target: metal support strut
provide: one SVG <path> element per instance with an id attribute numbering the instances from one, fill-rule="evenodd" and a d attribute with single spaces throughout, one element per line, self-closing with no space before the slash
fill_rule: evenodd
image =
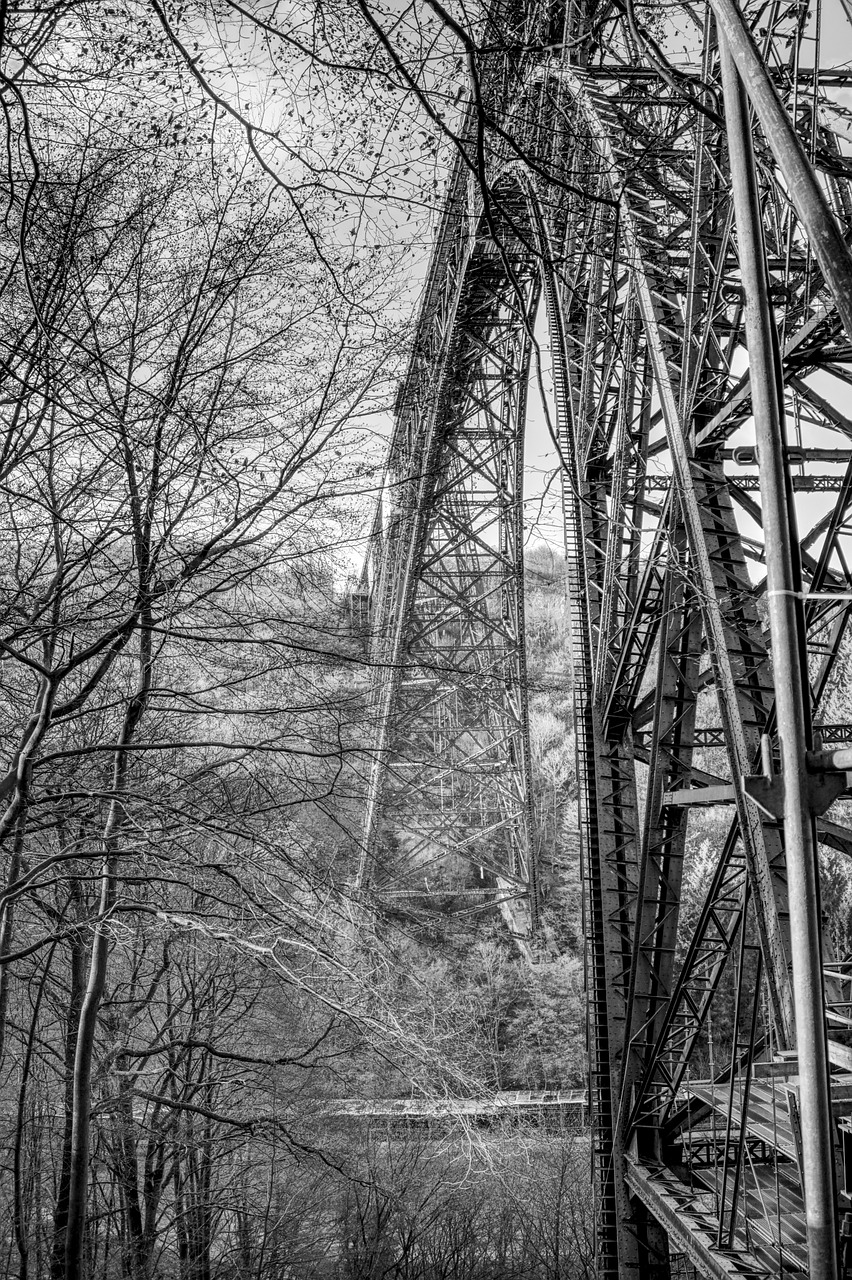
<path id="1" fill-rule="evenodd" d="M 813 745 L 810 698 L 804 645 L 805 625 L 801 573 L 792 549 L 798 545 L 792 527 L 787 468 L 784 461 L 784 406 L 777 333 L 771 307 L 747 98 L 725 37 L 719 37 L 731 178 L 739 243 L 739 256 L 746 306 L 746 326 L 765 541 L 769 619 L 776 687 L 776 708 L 784 790 L 784 822 L 796 1034 L 799 1064 L 803 1183 L 810 1280 L 834 1280 L 838 1273 L 836 1194 L 822 968 L 820 902 L 815 821 L 808 794 L 805 760 Z"/>
<path id="2" fill-rule="evenodd" d="M 685 1272 L 731 1280 L 835 1280 L 839 1272 L 834 1151 L 849 1148 L 841 1196 L 852 1196 L 852 1049 L 825 1036 L 852 1027 L 852 946 L 844 904 L 852 856 L 852 726 L 830 723 L 852 623 L 852 254 L 852 168 L 837 118 L 837 87 L 852 83 L 834 41 L 820 41 L 822 11 L 838 17 L 836 0 L 765 6 L 728 0 L 663 5 L 653 38 L 637 6 L 490 0 L 476 59 L 480 99 L 466 114 L 394 425 L 382 504 L 360 593 L 368 606 L 376 730 L 357 891 L 369 929 L 408 923 L 424 946 L 457 928 L 459 953 L 472 942 L 471 905 L 521 957 L 544 966 L 574 940 L 575 864 L 582 865 L 597 1280 L 672 1280 Z M 527 676 L 523 555 L 544 526 L 524 518 L 523 469 L 530 370 L 551 431 L 563 503 L 571 675 L 562 631 L 541 630 L 548 682 L 538 686 Z M 573 684 L 575 772 L 544 823 L 545 724 L 559 724 L 567 685 Z M 826 920 L 821 919 L 817 838 L 831 861 Z M 552 399 L 536 344 L 549 331 Z M 822 976 L 822 928 L 838 948 Z"/>

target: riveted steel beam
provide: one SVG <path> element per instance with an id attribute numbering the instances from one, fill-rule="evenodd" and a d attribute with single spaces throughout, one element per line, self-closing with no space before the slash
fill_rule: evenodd
<path id="1" fill-rule="evenodd" d="M 827 1052 L 815 819 L 803 764 L 813 744 L 801 569 L 796 555 L 798 541 L 787 496 L 784 417 L 777 332 L 769 298 L 759 191 L 756 178 L 748 106 L 727 33 L 732 20 L 723 8 L 728 20 L 720 49 L 734 202 L 747 307 L 746 324 L 766 549 L 768 604 L 776 682 L 776 717 L 782 750 L 783 808 L 797 1052 L 800 1064 L 799 1110 L 801 1117 L 802 1174 L 807 1218 L 809 1271 L 814 1280 L 835 1280 L 839 1267 L 833 1133 Z M 828 281 L 841 277 L 834 259 L 840 238 L 832 219 L 814 246 Z M 813 244 L 816 228 L 807 221 L 827 212 L 821 192 L 816 212 L 812 193 L 795 196 Z M 734 36 L 743 62 L 750 65 L 742 39 Z M 777 113 L 764 110 L 764 121 L 774 122 Z M 798 137 L 794 135 L 793 161 L 798 159 Z M 752 94 L 760 93 L 752 72 Z M 796 180 L 803 180 L 797 164 L 793 164 Z M 850 289 L 849 318 L 852 322 L 852 293 Z"/>

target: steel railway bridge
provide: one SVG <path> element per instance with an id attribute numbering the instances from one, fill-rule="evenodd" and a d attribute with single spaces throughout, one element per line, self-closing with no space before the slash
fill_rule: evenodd
<path id="1" fill-rule="evenodd" d="M 849 666 L 852 595 L 852 145 L 852 8 L 848 0 L 677 0 L 664 8 L 626 0 L 495 0 L 471 58 L 471 95 L 433 253 L 362 586 L 375 671 L 376 744 L 358 889 L 376 908 L 448 889 L 467 909 L 497 909 L 533 961 L 542 902 L 533 807 L 524 637 L 522 475 L 528 387 L 543 376 L 538 337 L 547 329 L 553 396 L 544 397 L 560 457 L 569 593 L 587 969 L 589 1075 L 599 1275 L 748 1277 L 852 1275 L 852 959 L 832 954 L 820 904 L 822 868 L 852 855 L 852 834 L 842 815 L 852 732 L 827 722 Z M 704 830 L 704 903 L 681 914 L 681 889 L 707 805 L 717 816 Z"/>

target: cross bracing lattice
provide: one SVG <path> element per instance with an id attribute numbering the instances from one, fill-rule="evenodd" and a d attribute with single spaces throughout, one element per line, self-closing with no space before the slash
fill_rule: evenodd
<path id="1" fill-rule="evenodd" d="M 852 398 L 852 161 L 845 128 L 852 29 L 847 1 L 738 6 L 730 0 L 652 11 L 625 4 L 495 6 L 483 27 L 473 94 L 434 249 L 409 370 L 399 398 L 383 498 L 365 571 L 377 727 L 358 889 L 373 904 L 444 900 L 449 909 L 499 909 L 519 946 L 536 959 L 541 897 L 533 805 L 524 626 L 523 446 L 530 378 L 538 378 L 537 317 L 545 312 L 554 392 L 548 403 L 562 479 L 583 873 L 589 1070 L 599 1276 L 838 1276 L 844 1264 L 842 1156 L 852 1124 L 852 966 L 826 950 L 818 964 L 801 939 L 819 915 L 816 890 L 803 902 L 800 867 L 815 875 L 814 840 L 847 859 L 852 837 L 832 803 L 844 794 L 850 733 L 832 719 L 832 700 L 846 670 L 851 592 Z M 699 907 L 682 910 L 689 834 L 710 799 L 718 819 L 706 838 Z M 798 777 L 811 837 L 791 836 L 791 796 Z M 766 487 L 773 456 L 782 461 L 782 495 Z M 800 665 L 779 662 L 794 629 Z M 800 708 L 797 735 L 789 729 L 789 705 Z M 772 586 L 789 569 L 793 587 Z"/>

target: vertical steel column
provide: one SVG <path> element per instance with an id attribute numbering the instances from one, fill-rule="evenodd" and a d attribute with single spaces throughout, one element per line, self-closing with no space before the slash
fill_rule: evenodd
<path id="1" fill-rule="evenodd" d="M 784 459 L 784 412 L 777 337 L 770 303 L 759 199 L 746 95 L 726 39 L 720 34 L 720 49 L 733 195 L 738 233 L 740 266 L 746 302 L 746 325 L 766 549 L 767 591 L 784 789 L 784 823 L 796 1031 L 799 1068 L 803 1177 L 810 1280 L 837 1280 L 838 1266 L 833 1131 L 828 1072 L 821 948 L 821 928 L 815 826 L 807 795 L 805 760 L 812 743 L 810 694 L 807 676 L 801 575 L 794 559 L 788 477 Z"/>
<path id="2" fill-rule="evenodd" d="M 848 336 L 852 337 L 852 256 L 798 135 L 781 101 L 752 35 L 735 0 L 709 0 L 720 34 L 741 77 L 764 134 L 787 184 L 790 199 L 798 214 Z"/>

